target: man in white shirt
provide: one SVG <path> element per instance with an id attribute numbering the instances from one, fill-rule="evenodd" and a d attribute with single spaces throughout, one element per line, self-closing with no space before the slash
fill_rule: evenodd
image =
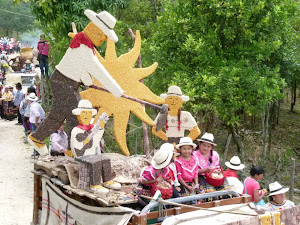
<path id="1" fill-rule="evenodd" d="M 34 94 L 36 93 L 30 93 L 28 97 L 27 98 L 28 102 L 30 105 L 30 111 L 29 122 L 31 123 L 32 127 L 32 131 L 35 131 L 41 122 L 41 121 L 45 119 L 45 113 L 43 109 L 40 104 L 36 102 L 38 99 L 38 97 Z"/>
<path id="2" fill-rule="evenodd" d="M 98 14 L 90 10 L 85 10 L 85 14 L 91 21 L 82 32 L 76 34 L 64 56 L 57 66 L 50 79 L 53 96 L 53 103 L 52 108 L 48 116 L 39 127 L 36 132 L 29 136 L 28 141 L 43 155 L 48 155 L 48 150 L 44 141 L 48 136 L 56 131 L 64 120 L 67 119 L 68 135 L 69 137 L 72 129 L 78 124 L 77 118 L 72 113 L 72 109 L 76 108 L 81 98 L 78 90 L 82 82 L 85 86 L 89 86 L 93 85 L 93 79 L 96 79 L 116 97 L 120 97 L 124 92 L 99 61 L 96 56 L 94 46 L 99 46 L 108 38 L 116 43 L 119 40 L 113 29 L 117 20 L 112 15 L 105 11 L 101 12 Z"/>
<path id="3" fill-rule="evenodd" d="M 66 133 L 64 131 L 64 122 L 55 133 L 51 134 L 50 139 L 50 152 L 51 156 L 64 156 L 68 148 L 68 137 Z"/>

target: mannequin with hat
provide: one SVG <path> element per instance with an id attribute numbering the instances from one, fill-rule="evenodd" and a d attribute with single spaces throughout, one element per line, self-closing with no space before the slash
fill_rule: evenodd
<path id="1" fill-rule="evenodd" d="M 191 133 L 187 136 L 194 140 L 199 136 L 201 132 L 194 118 L 190 113 L 186 111 L 182 111 L 181 109 L 183 102 L 187 102 L 189 99 L 189 97 L 182 94 L 180 87 L 176 86 L 172 86 L 168 88 L 168 93 L 159 95 L 161 98 L 165 99 L 165 104 L 168 104 L 168 109 L 167 116 L 162 118 L 162 114 L 159 113 L 154 122 L 154 127 L 153 125 L 152 133 L 157 136 L 161 139 L 166 141 L 169 143 L 174 143 L 178 144 L 180 139 L 180 138 L 184 137 L 184 132 L 187 130 Z M 164 127 L 165 128 L 165 132 L 161 129 Z M 159 130 L 156 129 L 159 128 Z"/>
<path id="2" fill-rule="evenodd" d="M 270 200 L 265 206 L 266 207 L 270 210 L 272 211 L 276 211 L 283 210 L 285 209 L 294 207 L 295 205 L 292 201 L 288 200 L 286 200 L 285 195 L 285 193 L 289 191 L 289 188 L 284 188 L 281 184 L 276 181 L 277 182 L 271 183 L 269 185 L 269 189 L 270 193 L 268 196 Z"/>
<path id="3" fill-rule="evenodd" d="M 101 115 L 95 125 L 91 124 L 92 118 L 98 113 L 92 106 L 91 102 L 84 99 L 79 101 L 77 108 L 73 109 L 72 112 L 77 118 L 79 122 L 79 125 L 73 128 L 71 134 L 71 150 L 76 160 L 80 162 L 81 169 L 79 171 L 79 175 L 80 179 L 78 184 L 80 188 L 86 188 L 87 184 L 92 191 L 103 194 L 107 194 L 109 191 L 107 188 L 118 190 L 122 187 L 119 183 L 112 181 L 112 174 L 110 161 L 111 160 L 101 155 L 96 155 L 96 148 L 100 145 L 100 141 L 103 135 L 104 131 L 104 123 L 108 120 Z M 86 169 L 89 172 L 85 174 Z"/>
<path id="4" fill-rule="evenodd" d="M 175 177 L 173 171 L 169 167 L 173 158 L 174 152 L 174 147 L 172 144 L 166 143 L 160 146 L 160 148 L 154 155 L 151 162 L 151 165 L 144 169 L 141 174 L 141 179 L 140 181 L 143 188 L 147 190 L 151 190 L 153 188 L 159 183 L 163 181 L 166 181 L 170 183 L 173 187 L 173 198 L 175 197 L 179 197 L 178 193 L 175 187 L 174 186 Z"/>
<path id="5" fill-rule="evenodd" d="M 193 143 L 192 139 L 188 137 L 183 137 L 182 139 L 181 137 L 179 144 L 176 145 L 177 150 L 180 152 L 180 155 L 175 161 L 176 168 L 178 180 L 181 185 L 180 189 L 181 188 L 180 192 L 181 196 L 187 196 L 193 194 L 199 189 L 198 174 L 198 163 L 196 158 L 193 154 L 192 156 L 193 149 L 195 149 L 197 145 Z"/>
<path id="6" fill-rule="evenodd" d="M 76 34 L 64 56 L 57 66 L 50 79 L 53 96 L 53 106 L 48 116 L 39 127 L 36 132 L 29 136 L 28 141 L 40 151 L 47 152 L 48 150 L 44 141 L 48 136 L 57 130 L 62 122 L 67 118 L 68 136 L 70 136 L 71 129 L 78 124 L 76 117 L 71 113 L 72 109 L 76 108 L 81 98 L 78 89 L 82 83 L 86 86 L 93 85 L 93 78 L 97 80 L 116 97 L 120 97 L 124 92 L 96 57 L 95 52 L 96 51 L 94 46 L 100 46 L 102 42 L 107 40 L 108 38 L 115 42 L 119 41 L 113 29 L 116 23 L 116 19 L 112 15 L 105 11 L 98 13 L 98 14 L 90 10 L 85 10 L 85 14 L 91 21 L 84 29 L 83 31 Z"/>

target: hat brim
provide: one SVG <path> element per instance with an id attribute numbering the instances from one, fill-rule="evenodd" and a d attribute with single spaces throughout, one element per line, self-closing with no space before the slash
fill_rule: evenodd
<path id="1" fill-rule="evenodd" d="M 289 188 L 284 188 L 276 192 L 274 192 L 268 195 L 268 197 L 271 196 L 278 195 L 276 194 L 281 194 L 285 193 L 289 191 Z"/>
<path id="2" fill-rule="evenodd" d="M 189 96 L 182 95 L 168 94 L 161 94 L 160 97 L 164 99 L 165 99 L 169 96 L 175 96 L 179 97 L 185 102 L 189 101 L 190 97 L 189 99 Z"/>
<path id="3" fill-rule="evenodd" d="M 27 97 L 27 100 L 32 101 L 34 102 L 38 100 L 38 97 L 36 97 L 33 99 L 29 97 Z"/>
<path id="4" fill-rule="evenodd" d="M 192 143 L 181 143 L 180 145 L 180 143 L 176 145 L 175 148 L 178 149 L 182 146 L 187 145 L 189 145 L 193 147 L 194 150 L 197 146 L 196 144 Z"/>
<path id="5" fill-rule="evenodd" d="M 208 140 L 197 139 L 198 142 L 203 142 L 211 144 L 214 146 L 217 146 L 217 144 L 212 142 L 206 141 Z"/>
<path id="6" fill-rule="evenodd" d="M 243 164 L 238 165 L 240 166 L 235 166 L 231 164 L 231 163 L 227 161 L 226 163 L 225 161 L 225 165 L 229 168 L 235 170 L 241 170 L 245 168 L 245 165 Z"/>
<path id="7" fill-rule="evenodd" d="M 160 164 L 157 164 L 152 158 L 151 165 L 156 169 L 161 169 L 167 166 L 170 162 L 173 157 L 173 149 L 171 152 L 170 150 L 167 158 L 164 163 Z"/>
<path id="8" fill-rule="evenodd" d="M 114 30 L 110 29 L 102 22 L 95 16 L 97 15 L 94 11 L 87 9 L 84 13 L 95 25 L 101 29 L 108 38 L 114 42 L 117 42 L 118 40 L 118 38 Z"/>
<path id="9" fill-rule="evenodd" d="M 87 109 L 75 108 L 77 109 L 73 109 L 72 112 L 73 115 L 81 115 L 79 114 L 83 111 L 92 111 L 92 114 L 93 116 L 97 114 L 97 110 L 95 109 Z"/>

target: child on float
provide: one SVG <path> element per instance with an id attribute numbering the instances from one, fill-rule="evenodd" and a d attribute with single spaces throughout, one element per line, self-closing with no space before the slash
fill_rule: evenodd
<path id="1" fill-rule="evenodd" d="M 252 197 L 252 202 L 257 205 L 264 206 L 265 204 L 264 200 L 262 199 L 267 195 L 267 191 L 265 189 L 261 190 L 260 186 L 258 182 L 258 181 L 262 180 L 262 179 L 264 175 L 264 170 L 259 166 L 252 166 L 251 170 L 250 171 L 250 177 L 247 177 L 244 181 L 244 189 L 243 193 L 246 194 L 251 195 Z"/>
<path id="2" fill-rule="evenodd" d="M 292 201 L 288 200 L 286 200 L 285 195 L 286 192 L 288 192 L 289 188 L 285 188 L 280 184 L 276 181 L 277 182 L 271 183 L 269 185 L 269 189 L 270 193 L 268 197 L 269 197 L 269 202 L 265 204 L 264 208 L 265 207 L 267 208 L 271 211 L 277 211 L 286 209 L 294 207 L 295 205 Z"/>
<path id="3" fill-rule="evenodd" d="M 218 154 L 214 149 L 214 147 L 218 145 L 214 142 L 214 135 L 211 133 L 207 133 L 207 132 L 197 141 L 199 141 L 198 148 L 197 150 L 193 152 L 193 154 L 196 158 L 198 162 L 199 170 L 198 169 L 200 189 L 206 193 L 212 192 L 216 191 L 227 190 L 230 188 L 226 179 L 224 181 L 223 185 L 219 186 L 220 187 L 215 187 L 211 185 L 206 182 L 206 175 L 211 171 L 215 169 L 220 167 L 219 163 L 220 159 Z"/>
<path id="4" fill-rule="evenodd" d="M 156 187 L 157 183 L 159 183 L 163 181 L 167 181 L 168 182 L 172 185 L 173 189 L 173 193 L 172 198 L 174 198 L 179 197 L 178 193 L 175 187 L 174 186 L 175 177 L 173 172 L 169 167 L 172 161 L 174 152 L 174 147 L 173 145 L 169 143 L 164 143 L 166 144 L 161 145 L 160 149 L 155 153 L 151 162 L 151 165 L 146 168 L 142 171 L 141 176 L 140 182 L 144 190 L 150 190 L 151 192 L 151 189 Z"/>
<path id="5" fill-rule="evenodd" d="M 176 168 L 178 181 L 180 182 L 180 192 L 179 192 L 181 196 L 187 196 L 192 194 L 198 191 L 199 187 L 198 176 L 198 163 L 196 157 L 192 154 L 194 149 L 198 146 L 197 145 L 193 143 L 192 139 L 189 137 L 183 137 L 182 139 L 181 137 L 179 144 L 176 145 L 176 147 L 180 153 L 180 155 L 175 161 Z"/>

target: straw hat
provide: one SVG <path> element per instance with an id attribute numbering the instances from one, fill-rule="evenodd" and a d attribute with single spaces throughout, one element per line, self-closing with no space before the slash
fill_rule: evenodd
<path id="1" fill-rule="evenodd" d="M 35 93 L 31 93 L 27 96 L 27 100 L 32 101 L 34 102 L 38 100 L 38 98 Z"/>
<path id="2" fill-rule="evenodd" d="M 212 146 L 217 146 L 216 142 L 215 144 L 214 141 L 214 135 L 212 133 L 208 133 L 206 132 L 200 139 L 196 139 L 200 142 L 204 142 L 214 145 Z"/>
<path id="3" fill-rule="evenodd" d="M 230 159 L 229 163 L 228 161 L 226 162 L 225 163 L 226 166 L 231 169 L 236 170 L 241 170 L 245 168 L 245 165 L 243 164 L 241 164 L 240 158 L 238 156 L 234 156 Z"/>
<path id="4" fill-rule="evenodd" d="M 181 137 L 179 144 L 178 144 L 175 146 L 178 150 L 181 146 L 188 145 L 189 145 L 193 147 L 194 150 L 197 146 L 197 145 L 193 143 L 192 139 L 189 137 L 183 137 L 182 139 Z"/>
<path id="5" fill-rule="evenodd" d="M 165 99 L 169 96 L 176 96 L 181 97 L 181 98 L 184 102 L 189 101 L 189 96 L 182 95 L 182 91 L 181 91 L 180 87 L 176 86 L 170 86 L 168 89 L 168 93 L 166 94 L 161 94 L 160 97 L 164 99 Z"/>
<path id="6" fill-rule="evenodd" d="M 156 169 L 161 169 L 167 166 L 170 162 L 173 156 L 174 147 L 172 144 L 168 143 L 163 143 L 165 144 L 161 145 L 160 149 L 155 153 L 151 162 L 151 165 Z"/>
<path id="7" fill-rule="evenodd" d="M 99 13 L 98 14 L 91 10 L 87 9 L 84 13 L 93 23 L 101 29 L 108 38 L 114 42 L 118 42 L 118 38 L 113 29 L 116 23 L 116 19 L 109 13 L 107 11 L 103 11 Z"/>
<path id="8" fill-rule="evenodd" d="M 270 193 L 269 191 L 270 194 L 267 196 L 271 196 L 279 194 L 286 193 L 289 189 L 290 188 L 285 188 L 280 184 L 276 181 L 274 183 L 270 183 L 269 185 L 269 189 Z"/>
<path id="9" fill-rule="evenodd" d="M 27 59 L 25 62 L 26 63 L 31 63 L 30 60 Z"/>
<path id="10" fill-rule="evenodd" d="M 83 111 L 92 111 L 92 114 L 93 116 L 97 114 L 97 110 L 93 108 L 91 102 L 85 99 L 79 101 L 78 106 L 77 108 L 72 110 L 72 114 L 75 115 L 81 115 L 79 114 Z"/>

